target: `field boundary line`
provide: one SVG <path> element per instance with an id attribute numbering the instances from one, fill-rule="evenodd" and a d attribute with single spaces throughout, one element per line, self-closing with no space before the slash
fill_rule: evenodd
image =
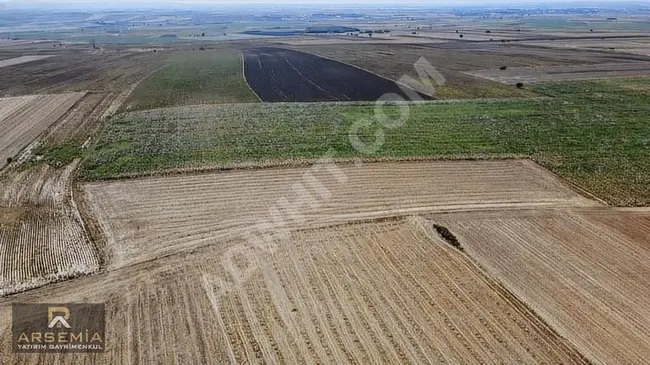
<path id="1" fill-rule="evenodd" d="M 242 68 L 242 76 L 246 84 L 255 96 L 256 96 L 260 103 L 265 103 L 262 99 L 249 84 L 247 79 L 246 72 L 245 61 L 245 57 L 243 53 L 240 49 L 237 49 L 240 55 Z"/>
<path id="2" fill-rule="evenodd" d="M 77 101 L 69 108 L 57 119 L 51 124 L 40 134 L 35 138 L 27 145 L 22 149 L 16 153 L 18 163 L 20 166 L 25 159 L 26 158 L 22 155 L 26 154 L 28 149 L 36 147 L 40 144 L 40 141 L 46 138 L 52 131 L 55 126 L 56 126 L 74 110 L 89 93 L 86 91 L 82 91 L 80 92 L 76 92 L 45 94 L 35 94 L 25 95 L 23 96 L 40 95 L 60 95 L 79 94 L 83 94 Z M 0 165 L 0 175 L 9 169 L 14 164 L 6 164 L 4 165 Z"/>
<path id="3" fill-rule="evenodd" d="M 510 303 L 516 311 L 529 320 L 530 325 L 535 327 L 542 333 L 547 335 L 546 340 L 550 337 L 556 338 L 565 348 L 580 356 L 582 361 L 588 364 L 592 363 L 573 343 L 559 334 L 556 329 L 552 326 L 530 306 L 522 299 L 520 298 L 503 283 L 499 280 L 498 276 L 493 275 L 479 263 L 477 259 L 465 248 L 461 252 L 446 243 L 443 247 L 447 252 L 458 257 L 468 265 L 473 266 L 477 274 L 486 285 L 498 296 L 508 303 Z M 431 240 L 438 240 L 438 235 L 433 230 L 433 224 L 436 220 L 420 217 L 412 217 L 406 221 L 423 230 L 425 236 Z M 460 246 L 464 247 L 461 239 Z"/>
<path id="4" fill-rule="evenodd" d="M 292 160 L 255 161 L 221 165 L 216 164 L 201 166 L 194 168 L 177 168 L 160 171 L 147 171 L 139 173 L 124 174 L 101 178 L 93 179 L 88 179 L 80 178 L 81 182 L 88 183 L 119 180 L 132 180 L 149 178 L 154 177 L 162 177 L 182 175 L 193 175 L 208 174 L 221 172 L 249 170 L 284 169 L 293 168 L 310 167 L 318 164 L 319 159 Z M 417 156 L 394 157 L 390 156 L 378 157 L 371 158 L 367 157 L 359 158 L 352 157 L 336 158 L 332 158 L 332 163 L 343 165 L 379 163 L 440 162 L 445 161 L 455 162 L 462 161 L 526 160 L 534 162 L 529 155 L 517 154 L 492 154 L 480 155 L 451 155 Z"/>
<path id="5" fill-rule="evenodd" d="M 592 81 L 599 80 L 606 81 L 612 79 L 622 79 L 631 78 L 648 77 L 644 75 L 609 75 L 611 76 L 588 77 L 582 77 L 570 78 L 558 80 L 541 80 L 529 81 L 523 82 L 530 85 L 532 84 L 559 83 L 581 81 Z M 473 77 L 474 77 L 499 83 L 505 85 L 511 86 L 516 84 L 516 82 L 508 82 L 495 78 L 471 73 L 474 72 L 491 71 L 487 69 L 482 70 L 464 71 L 459 72 Z M 523 99 L 528 99 L 526 98 L 520 98 Z M 474 100 L 472 99 L 466 99 L 469 100 Z"/>
<path id="6" fill-rule="evenodd" d="M 434 99 L 434 100 L 438 100 L 435 95 L 432 95 L 429 91 L 417 90 L 412 87 L 412 86 L 404 84 L 400 82 L 381 75 L 374 72 L 358 66 L 345 62 L 328 57 L 319 55 L 314 53 L 304 51 L 287 47 L 277 46 L 277 48 L 285 49 L 310 55 L 316 57 L 343 64 L 371 74 L 383 79 L 412 90 L 417 93 L 421 93 Z"/>
<path id="7" fill-rule="evenodd" d="M 100 120 L 104 120 L 117 114 L 123 113 L 128 111 L 120 111 L 123 105 L 129 97 L 142 82 L 150 77 L 155 73 L 169 66 L 168 64 L 163 64 L 150 72 L 132 84 L 126 89 L 119 93 L 107 108 L 100 118 Z"/>
<path id="8" fill-rule="evenodd" d="M 518 97 L 502 98 L 488 98 L 466 99 L 445 99 L 406 101 L 400 101 L 390 102 L 394 105 L 439 105 L 470 103 L 483 104 L 487 104 L 507 102 L 540 101 L 546 101 L 556 99 L 552 96 L 541 96 L 537 97 L 520 98 Z M 284 102 L 261 102 L 267 106 L 274 105 L 282 106 L 287 105 L 312 106 L 317 106 L 321 105 L 328 106 L 375 106 L 375 102 L 367 101 L 328 101 L 298 102 L 286 101 Z M 245 105 L 255 105 L 258 103 L 252 103 L 227 103 L 205 104 L 194 104 L 178 106 L 171 106 L 129 111 L 121 114 L 140 113 L 162 110 L 169 110 L 200 107 L 219 107 Z"/>
<path id="9" fill-rule="evenodd" d="M 531 158 L 535 168 L 542 170 L 543 173 L 549 174 L 555 178 L 560 182 L 573 190 L 584 197 L 598 202 L 605 206 L 610 207 L 614 207 L 605 200 L 590 192 L 586 189 L 575 183 L 559 175 L 547 168 L 537 159 Z"/>
<path id="10" fill-rule="evenodd" d="M 54 128 L 55 127 L 59 127 L 63 120 L 69 116 L 72 112 L 80 104 L 82 100 L 88 96 L 89 92 L 87 91 L 79 92 L 84 94 L 58 119 L 47 128 L 43 134 L 35 139 L 35 141 L 40 139 L 43 137 L 47 137 L 51 133 Z"/>

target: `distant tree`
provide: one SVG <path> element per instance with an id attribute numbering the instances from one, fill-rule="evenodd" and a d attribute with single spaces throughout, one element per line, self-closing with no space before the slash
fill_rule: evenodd
<path id="1" fill-rule="evenodd" d="M 502 66 L 501 65 L 500 70 L 506 70 L 507 68 L 507 66 Z"/>
<path id="2" fill-rule="evenodd" d="M 520 89 L 524 87 L 524 84 L 522 82 L 518 82 L 517 84 L 516 82 L 516 87 Z"/>
<path id="3" fill-rule="evenodd" d="M 6 162 L 8 163 L 6 164 L 11 164 L 13 162 L 13 158 L 11 157 L 7 157 Z"/>
<path id="4" fill-rule="evenodd" d="M 203 31 L 202 36 L 203 37 L 205 37 L 205 33 Z"/>
<path id="5" fill-rule="evenodd" d="M 486 30 L 485 33 L 489 33 L 487 34 L 491 33 L 491 30 Z"/>
<path id="6" fill-rule="evenodd" d="M 203 46 L 199 48 L 199 50 L 204 51 L 205 50 L 205 46 L 204 48 Z"/>
<path id="7" fill-rule="evenodd" d="M 458 30 L 455 31 L 458 35 L 459 31 Z"/>
<path id="8" fill-rule="evenodd" d="M 592 29 L 590 29 L 590 32 L 594 32 L 594 30 Z"/>

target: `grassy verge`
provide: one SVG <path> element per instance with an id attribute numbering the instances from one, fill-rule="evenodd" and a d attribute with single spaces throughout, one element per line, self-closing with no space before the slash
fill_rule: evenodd
<path id="1" fill-rule="evenodd" d="M 543 84 L 536 91 L 553 97 L 546 99 L 515 99 L 496 101 L 468 101 L 411 105 L 409 121 L 401 128 L 385 129 L 385 144 L 374 156 L 406 158 L 412 156 L 460 156 L 521 155 L 530 156 L 556 173 L 616 205 L 650 205 L 650 109 L 650 79 L 617 79 L 613 80 Z M 235 104 L 166 109 L 129 113 L 112 120 L 103 132 L 83 165 L 81 173 L 85 179 L 99 179 L 141 174 L 172 169 L 189 169 L 217 165 L 223 166 L 247 163 L 317 158 L 333 147 L 339 157 L 366 157 L 352 147 L 349 138 L 350 125 L 361 118 L 374 118 L 374 103 L 344 104 L 291 104 Z M 377 126 L 360 130 L 359 135 L 363 141 L 373 141 Z"/>
<path id="2" fill-rule="evenodd" d="M 168 65 L 145 80 L 136 88 L 122 107 L 122 111 L 143 110 L 163 107 L 199 104 L 257 102 L 258 99 L 244 80 L 241 54 L 238 50 L 227 48 L 200 50 L 197 45 L 196 50 L 172 54 L 168 60 Z"/>

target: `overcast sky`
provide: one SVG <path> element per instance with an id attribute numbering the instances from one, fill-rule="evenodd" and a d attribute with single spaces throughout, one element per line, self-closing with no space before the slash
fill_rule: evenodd
<path id="1" fill-rule="evenodd" d="M 420 4 L 424 5 L 451 4 L 455 4 L 459 2 L 458 0 L 403 0 L 401 1 L 389 0 L 282 0 L 178 0 L 71 0 L 0 0 L 0 3 L 4 3 L 14 5 L 22 5 L 38 3 L 59 3 L 87 5 L 105 4 L 130 4 L 134 5 L 141 4 L 146 4 L 175 3 L 180 5 L 189 3 L 198 4 L 238 4 L 247 3 L 270 4 L 330 4 L 334 3 L 351 5 L 356 4 L 391 4 L 397 6 L 405 4 Z M 500 3 L 519 4 L 524 5 L 534 3 L 539 4 L 550 3 L 563 3 L 567 5 L 574 3 L 586 4 L 591 3 L 642 3 L 645 1 L 598 0 L 580 1 L 572 0 L 468 0 L 462 2 L 471 3 L 475 5 Z"/>
<path id="2" fill-rule="evenodd" d="M 220 6 L 233 6 L 249 4 L 280 5 L 345 5 L 349 7 L 356 4 L 363 5 L 376 5 L 396 7 L 408 5 L 474 5 L 479 6 L 500 4 L 513 6 L 520 5 L 524 6 L 538 4 L 546 5 L 551 4 L 556 5 L 578 5 L 583 6 L 591 4 L 614 3 L 632 3 L 649 4 L 650 0 L 643 1 L 592 0 L 588 1 L 562 0 L 401 0 L 397 1 L 392 0 L 263 0 L 0 0 L 0 4 L 5 4 L 6 8 L 37 7 L 43 4 L 52 4 L 68 8 L 77 7 L 82 9 L 101 8 L 139 7 L 143 8 L 156 7 L 167 7 L 175 5 L 179 8 L 187 7 L 192 5 L 207 6 L 211 5 Z"/>

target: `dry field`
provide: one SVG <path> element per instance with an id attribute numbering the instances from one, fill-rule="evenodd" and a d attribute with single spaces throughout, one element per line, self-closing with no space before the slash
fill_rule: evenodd
<path id="1" fill-rule="evenodd" d="M 551 41 L 547 40 L 531 41 L 520 42 L 520 44 L 553 48 L 564 48 L 578 50 L 597 50 L 621 53 L 626 53 L 650 56 L 650 38 L 624 38 L 622 39 L 563 39 Z"/>
<path id="2" fill-rule="evenodd" d="M 448 227 L 458 238 L 470 256 L 541 317 L 595 364 L 643 364 L 650 359 L 650 275 L 650 212 L 619 212 L 609 209 L 580 209 L 565 212 L 537 210 L 533 211 L 472 213 L 433 215 L 431 219 Z"/>
<path id="3" fill-rule="evenodd" d="M 596 64 L 580 66 L 557 66 L 535 67 L 512 67 L 505 70 L 482 70 L 465 72 L 467 74 L 507 84 L 545 82 L 590 79 L 596 79 L 617 77 L 650 76 L 650 64 L 646 62 L 630 62 L 628 63 L 614 63 Z"/>
<path id="4" fill-rule="evenodd" d="M 9 59 L 5 59 L 0 61 L 0 68 L 5 67 L 17 65 L 25 63 L 32 62 L 44 59 L 51 57 L 53 57 L 53 55 L 37 55 L 33 56 L 23 56 Z"/>
<path id="5" fill-rule="evenodd" d="M 528 160 L 508 160 L 504 161 L 413 163 L 376 163 L 357 167 L 349 164 L 333 170 L 319 164 L 311 170 L 299 168 L 282 168 L 224 173 L 213 173 L 85 184 L 84 189 L 91 212 L 107 235 L 109 266 L 120 267 L 211 244 L 223 238 L 241 234 L 261 220 L 276 221 L 271 209 L 284 198 L 300 211 L 301 217 L 284 220 L 288 227 L 323 226 L 351 221 L 439 211 L 558 206 L 592 206 L 598 204 L 576 194 L 547 172 Z M 311 199 L 298 199 L 306 194 Z M 282 210 L 281 216 L 289 214 Z"/>
<path id="6" fill-rule="evenodd" d="M 103 273 L 17 295 L 0 305 L 0 328 L 9 329 L 8 303 L 15 301 L 86 301 L 107 303 L 108 353 L 101 355 L 42 356 L 38 359 L 49 363 L 80 362 L 109 364 L 154 362 L 175 363 L 180 357 L 189 363 L 390 363 L 477 364 L 486 363 L 533 364 L 549 363 L 586 364 L 586 359 L 467 257 L 440 238 L 430 223 L 418 217 L 394 218 L 426 212 L 543 207 L 590 206 L 600 205 L 574 193 L 531 161 L 486 161 L 478 162 L 395 163 L 275 169 L 203 174 L 84 184 L 85 200 L 107 238 L 108 264 Z M 257 247 L 243 234 L 269 218 L 289 229 L 289 236 Z M 8 334 L 0 338 L 3 360 L 14 363 L 33 363 L 38 357 L 10 354 Z"/>
<path id="7" fill-rule="evenodd" d="M 594 64 L 616 63 L 615 68 L 640 67 L 642 60 L 646 66 L 650 58 L 636 55 L 584 50 L 579 52 L 569 49 L 550 49 L 541 47 L 525 46 L 514 43 L 449 41 L 444 43 L 414 44 L 368 44 L 347 42 L 347 44 L 287 45 L 293 49 L 314 54 L 353 65 L 378 74 L 389 79 L 398 80 L 406 74 L 419 80 L 413 65 L 422 57 L 437 69 L 446 78 L 446 84 L 433 90 L 421 88 L 418 91 L 443 99 L 501 98 L 508 97 L 529 97 L 535 94 L 500 83 L 498 77 L 494 80 L 484 77 L 493 73 L 501 75 L 499 68 L 505 65 L 509 68 L 558 66 L 560 71 L 566 66 L 579 65 L 585 69 Z M 418 89 L 418 84 L 408 84 L 414 88 Z M 624 66 L 631 63 L 636 66 Z M 632 73 L 639 75 L 638 70 Z"/>
<path id="8" fill-rule="evenodd" d="M 422 43 L 424 44 L 445 43 L 446 40 L 400 36 L 398 35 L 394 36 L 376 35 L 371 38 L 370 37 L 352 36 L 306 36 L 280 40 L 276 43 L 299 46 L 302 45 L 316 45 L 339 44 L 348 44 L 352 42 L 355 44 L 418 44 Z"/>
<path id="9" fill-rule="evenodd" d="M 0 169 L 6 164 L 8 158 L 13 158 L 24 148 L 37 138 L 60 118 L 83 97 L 86 93 L 68 93 L 55 95 L 35 95 L 7 98 L 0 98 Z"/>
<path id="10" fill-rule="evenodd" d="M 81 91 L 103 91 L 120 92 L 137 80 L 142 79 L 152 71 L 161 66 L 164 58 L 163 52 L 132 52 L 112 51 L 96 54 L 83 50 L 66 49 L 56 52 L 57 56 L 44 59 L 38 62 L 25 63 L 15 67 L 0 68 L 0 96 L 14 96 L 34 94 L 50 94 Z M 0 48 L 0 57 L 8 55 L 16 55 L 16 52 L 30 52 L 35 45 L 25 45 L 24 48 L 13 50 Z M 46 52 L 55 52 L 50 49 Z"/>
<path id="11" fill-rule="evenodd" d="M 407 36 L 416 41 L 417 40 L 428 39 L 436 41 L 437 40 L 448 40 L 471 41 L 486 41 L 495 40 L 499 41 L 503 39 L 508 40 L 515 39 L 510 35 L 496 34 L 487 34 L 483 32 L 477 32 L 473 31 L 471 32 L 461 31 L 457 34 L 455 31 L 441 32 L 424 30 L 418 31 L 416 35 L 411 34 Z"/>
<path id="12" fill-rule="evenodd" d="M 450 247 L 418 221 L 393 220 L 295 232 L 291 240 L 280 244 L 272 255 L 250 252 L 256 268 L 242 282 L 235 284 L 227 253 L 247 246 L 241 241 L 224 241 L 189 255 L 179 255 L 27 293 L 20 300 L 37 300 L 47 295 L 49 301 L 106 301 L 108 353 L 96 355 L 11 355 L 8 334 L 0 338 L 0 361 L 18 364 L 48 363 L 53 364 L 76 363 L 117 364 L 153 363 L 172 364 L 183 358 L 183 363 L 219 364 L 230 363 L 305 364 L 325 363 L 378 364 L 480 364 L 487 363 L 530 364 L 587 364 L 584 358 L 473 264 L 466 256 Z M 8 324 L 8 307 L 3 305 L 0 311 L 0 322 L 5 329 Z"/>
<path id="13" fill-rule="evenodd" d="M 57 170 L 42 164 L 39 168 L 19 171 L 10 171 L 0 176 L 0 296 L 44 285 L 52 281 L 56 281 L 94 272 L 99 269 L 99 261 L 94 247 L 87 237 L 80 217 L 73 205 L 70 184 L 70 176 L 76 165 L 71 165 L 63 169 Z"/>

